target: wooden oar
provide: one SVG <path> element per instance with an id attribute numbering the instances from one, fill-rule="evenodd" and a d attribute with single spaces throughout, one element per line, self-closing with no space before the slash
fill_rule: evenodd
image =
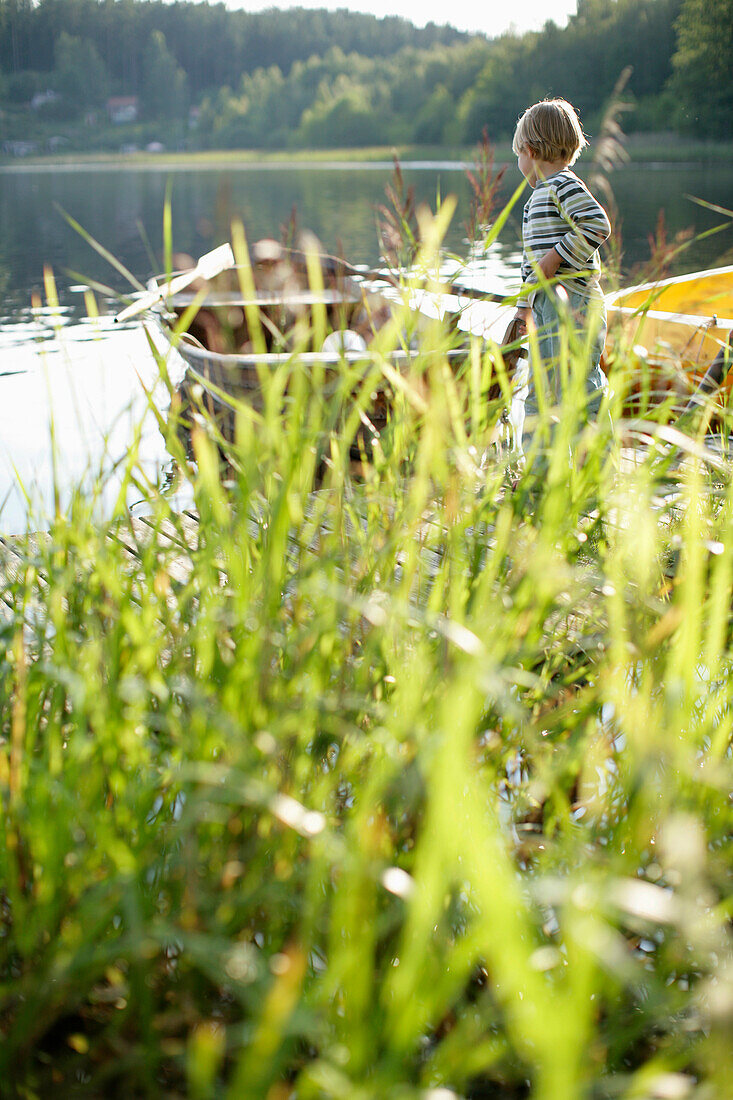
<path id="1" fill-rule="evenodd" d="M 193 268 L 171 279 L 160 287 L 141 296 L 115 316 L 115 322 L 122 322 L 150 308 L 159 302 L 180 292 L 185 289 L 198 279 L 209 280 L 234 265 L 235 261 L 230 243 L 218 247 L 201 257 Z"/>
<path id="2" fill-rule="evenodd" d="M 493 291 L 484 290 L 456 282 L 446 284 L 441 288 L 444 293 L 449 293 L 457 296 L 480 300 L 506 304 L 508 305 L 512 304 L 512 296 L 499 294 Z"/>
<path id="3" fill-rule="evenodd" d="M 225 270 L 234 266 L 235 261 L 231 246 L 227 243 L 202 256 L 193 268 L 173 278 L 158 288 L 142 295 L 116 315 L 114 319 L 116 323 L 125 321 L 149 309 L 161 301 L 182 291 L 198 279 L 211 279 Z M 363 280 L 385 282 L 397 288 L 401 288 L 399 281 L 387 271 L 359 268 L 338 257 L 321 253 L 318 258 L 348 275 Z M 503 303 L 505 297 L 494 292 L 482 290 L 454 282 L 450 283 L 439 283 L 436 287 L 437 293 L 451 294 L 476 299 Z M 296 250 L 284 250 L 289 254 L 305 261 L 306 253 Z"/>
<path id="4" fill-rule="evenodd" d="M 399 289 L 400 284 L 397 279 L 388 272 L 357 267 L 342 258 L 326 253 L 316 252 L 315 257 L 326 271 L 337 273 L 368 281 L 378 281 L 385 282 Z M 289 257 L 305 264 L 308 258 L 308 253 L 299 249 L 287 248 L 282 251 Z"/>
<path id="5" fill-rule="evenodd" d="M 341 258 L 330 254 L 318 253 L 317 257 L 322 263 L 326 262 L 332 270 L 337 269 L 350 276 L 367 281 L 378 281 L 385 282 L 398 289 L 402 289 L 402 285 L 391 273 L 377 269 L 367 269 L 354 266 Z M 437 293 L 450 294 L 480 300 L 490 301 L 499 303 L 506 301 L 507 296 L 491 291 L 486 291 L 457 282 L 446 282 L 438 281 L 435 287 Z M 305 261 L 306 253 L 300 250 L 288 249 L 286 253 Z"/>

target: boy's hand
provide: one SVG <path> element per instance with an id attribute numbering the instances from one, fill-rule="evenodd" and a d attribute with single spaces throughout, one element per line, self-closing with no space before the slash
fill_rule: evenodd
<path id="1" fill-rule="evenodd" d="M 515 314 L 509 323 L 502 339 L 502 345 L 507 345 L 512 344 L 516 341 L 522 339 L 526 336 L 528 319 L 531 315 L 531 307 L 517 307 Z M 516 359 L 520 353 L 514 352 L 510 355 L 511 361 L 507 360 L 508 365 L 514 366 Z"/>
<path id="2" fill-rule="evenodd" d="M 531 307 L 517 307 L 512 323 L 515 321 L 520 322 L 522 326 L 526 329 L 528 319 L 531 314 Z"/>
<path id="3" fill-rule="evenodd" d="M 561 263 L 561 256 L 553 246 L 537 263 L 537 267 L 546 279 L 551 280 L 555 275 Z"/>

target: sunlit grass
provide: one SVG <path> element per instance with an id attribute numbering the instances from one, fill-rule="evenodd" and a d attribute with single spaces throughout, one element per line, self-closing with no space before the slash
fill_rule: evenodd
<path id="1" fill-rule="evenodd" d="M 497 369 L 490 349 L 476 345 L 457 374 L 425 345 L 367 463 L 349 456 L 360 423 L 349 371 L 326 400 L 317 378 L 294 361 L 286 397 L 281 373 L 265 378 L 262 409 L 241 408 L 234 443 L 198 426 L 190 462 L 171 422 L 160 421 L 194 503 L 188 515 L 147 482 L 132 453 L 116 510 L 106 522 L 81 492 L 42 537 L 17 540 L 6 556 L 1 610 L 2 666 L 0 909 L 0 1091 L 7 1095 L 174 1096 L 321 1100 L 474 1097 L 718 1098 L 730 1092 L 733 965 L 730 930 L 733 520 L 731 467 L 704 435 L 704 409 L 675 435 L 673 404 L 641 406 L 632 423 L 623 420 L 630 379 L 623 350 L 616 352 L 609 415 L 586 427 L 577 412 L 580 351 L 568 335 L 568 401 L 561 410 L 545 409 L 532 459 L 512 490 L 494 440 L 502 403 L 486 396 Z M 131 522 L 124 503 L 131 484 L 147 502 L 146 518 Z M 714 408 L 723 439 L 730 431 L 730 412 Z M 390 348 L 381 344 L 370 367 L 379 374 Z"/>

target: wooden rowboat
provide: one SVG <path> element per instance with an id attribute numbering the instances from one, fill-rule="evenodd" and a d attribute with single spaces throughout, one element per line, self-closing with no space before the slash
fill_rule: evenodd
<path id="1" fill-rule="evenodd" d="M 471 314 L 482 335 L 502 335 L 513 308 L 503 304 L 467 302 L 456 296 L 404 290 L 385 280 L 361 279 L 350 266 L 333 257 L 320 257 L 317 278 L 313 279 L 313 263 L 304 254 L 286 250 L 273 241 L 261 241 L 253 247 L 250 265 L 244 269 L 235 265 L 208 279 L 196 280 L 182 291 L 162 300 L 157 313 L 159 324 L 186 364 L 186 373 L 178 389 L 180 434 L 190 443 L 190 428 L 198 410 L 214 423 L 225 439 L 233 439 L 236 417 L 234 403 L 243 402 L 256 409 L 262 408 L 262 375 L 293 363 L 295 349 L 299 366 L 319 368 L 325 392 L 342 377 L 344 368 L 364 366 L 357 380 L 378 360 L 387 366 L 375 385 L 353 451 L 362 451 L 385 425 L 393 393 L 394 372 L 410 376 L 418 355 L 419 333 L 440 317 L 453 317 L 453 346 L 439 352 L 455 365 L 465 360 L 471 329 L 464 317 Z M 386 351 L 379 350 L 377 338 L 397 316 L 401 327 Z M 422 380 L 411 376 L 412 384 L 419 390 Z M 313 346 L 317 331 L 319 346 Z"/>

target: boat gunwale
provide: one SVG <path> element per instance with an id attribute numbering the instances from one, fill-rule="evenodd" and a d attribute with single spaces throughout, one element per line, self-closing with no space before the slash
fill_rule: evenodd
<path id="1" fill-rule="evenodd" d="M 223 366 L 243 367 L 263 365 L 275 367 L 298 362 L 307 365 L 336 366 L 344 362 L 351 364 L 369 361 L 376 363 L 385 362 L 392 364 L 401 364 L 438 355 L 449 360 L 467 356 L 467 350 L 463 348 L 429 351 L 413 349 L 396 349 L 386 353 L 370 347 L 361 350 L 294 352 L 284 353 L 265 353 L 229 354 L 214 352 L 187 343 L 176 337 L 168 337 L 173 348 L 185 359 L 189 356 L 200 361 L 208 360 Z"/>
<path id="2" fill-rule="evenodd" d="M 625 297 L 647 291 L 651 297 L 656 291 L 662 291 L 668 287 L 699 281 L 704 279 L 730 275 L 733 276 L 733 265 L 711 268 L 676 276 L 671 276 L 662 280 L 654 280 L 614 291 L 604 296 L 607 307 L 618 309 L 624 308 L 644 311 L 644 305 L 633 307 L 620 305 Z"/>
<path id="3" fill-rule="evenodd" d="M 733 318 L 721 317 L 713 313 L 708 316 L 701 314 L 692 314 L 658 310 L 646 309 L 642 306 L 615 306 L 609 306 L 615 314 L 622 315 L 627 318 L 638 316 L 640 320 L 647 319 L 699 328 L 705 327 L 711 329 L 719 328 L 725 330 L 733 330 Z"/>
<path id="4" fill-rule="evenodd" d="M 263 306 L 291 306 L 336 305 L 342 303 L 357 304 L 363 300 L 364 294 L 355 290 L 350 293 L 325 288 L 321 291 L 305 290 L 297 293 L 291 292 L 284 294 L 266 291 L 256 292 L 253 297 L 246 297 L 237 291 L 223 292 L 202 298 L 195 292 L 182 292 L 164 300 L 168 313 L 178 305 L 186 309 L 195 302 L 199 309 Z"/>

